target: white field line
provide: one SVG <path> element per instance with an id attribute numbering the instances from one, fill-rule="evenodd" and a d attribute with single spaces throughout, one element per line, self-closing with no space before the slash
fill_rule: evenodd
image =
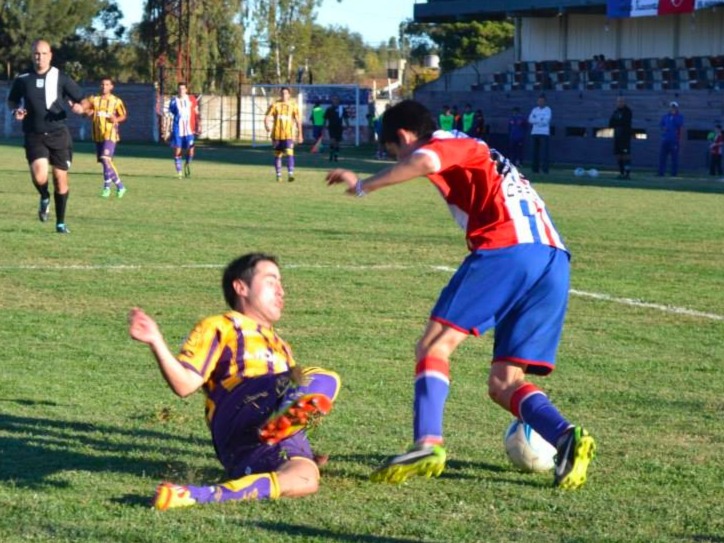
<path id="1" fill-rule="evenodd" d="M 107 271 L 144 270 L 148 269 L 165 270 L 192 269 L 221 269 L 224 265 L 216 264 L 178 264 L 138 265 L 114 264 L 104 265 L 20 265 L 14 266 L 0 265 L 0 271 L 15 271 L 26 270 L 49 271 L 75 270 L 80 271 L 91 271 L 100 270 Z M 719 321 L 724 321 L 724 315 L 703 312 L 687 308 L 647 302 L 637 299 L 616 297 L 606 294 L 570 289 L 570 294 L 575 296 L 624 305 L 656 310 L 667 313 Z M 397 265 L 393 264 L 385 265 L 335 265 L 313 264 L 283 264 L 283 269 L 336 269 L 353 271 L 370 270 L 403 270 L 419 268 L 421 266 Z M 456 268 L 442 266 L 425 266 L 432 270 L 450 273 L 454 272 Z"/>

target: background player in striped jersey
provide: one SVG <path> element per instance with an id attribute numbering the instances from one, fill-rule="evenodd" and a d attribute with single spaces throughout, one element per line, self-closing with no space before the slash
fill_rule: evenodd
<path id="1" fill-rule="evenodd" d="M 495 328 L 494 349 L 487 390 L 495 402 L 525 422 L 559 450 L 553 484 L 571 489 L 583 485 L 595 445 L 589 433 L 565 419 L 541 390 L 526 381 L 526 374 L 546 375 L 553 370 L 567 305 L 569 278 L 569 255 L 547 212 L 545 204 L 524 176 L 508 161 L 483 142 L 438 131 L 428 110 L 422 104 L 407 100 L 395 105 L 384 114 L 381 138 L 390 153 L 398 156 L 398 163 L 362 181 L 351 171 L 338 169 L 328 172 L 327 183 L 345 185 L 349 194 L 357 196 L 425 175 L 439 190 L 459 225 L 465 230 L 469 254 L 440 295 L 417 347 L 414 392 L 414 446 L 407 452 L 391 458 L 371 475 L 374 481 L 401 482 L 412 475 L 438 476 L 444 469 L 446 453 L 442 445 L 443 412 L 449 389 L 449 359 L 463 339 Z"/>
<path id="2" fill-rule="evenodd" d="M 170 100 L 168 111 L 172 118 L 172 124 L 170 134 L 170 144 L 174 153 L 174 159 L 177 176 L 180 179 L 191 176 L 191 170 L 190 166 L 195 154 L 195 138 L 200 132 L 200 123 L 198 103 L 196 97 L 188 94 L 186 82 L 178 82 L 178 94 Z"/>
<path id="3" fill-rule="evenodd" d="M 204 503 L 238 500 L 257 500 L 304 496 L 318 491 L 319 471 L 304 429 L 315 418 L 330 411 L 341 382 L 336 373 L 318 368 L 301 369 L 296 364 L 289 345 L 276 334 L 273 326 L 281 317 L 284 304 L 284 291 L 276 258 L 262 253 L 249 253 L 231 262 L 224 271 L 222 285 L 225 299 L 231 310 L 202 320 L 192 330 L 177 357 L 171 353 L 155 321 L 139 308 L 132 309 L 129 315 L 129 331 L 132 338 L 149 346 L 168 385 L 178 396 L 185 397 L 202 388 L 206 395 L 206 417 L 216 453 L 231 480 L 219 484 L 198 486 L 163 483 L 157 488 L 153 506 L 162 510 Z"/>
<path id="4" fill-rule="evenodd" d="M 92 119 L 92 136 L 96 146 L 97 161 L 102 164 L 103 172 L 103 186 L 101 196 L 107 199 L 111 194 L 111 184 L 115 185 L 117 197 L 122 198 L 127 190 L 120 178 L 113 160 L 117 143 L 120 139 L 119 132 L 119 125 L 127 120 L 127 112 L 124 102 L 112 93 L 114 86 L 112 80 L 107 77 L 101 80 L 100 87 L 100 94 L 88 98 L 85 113 Z"/>
<path id="5" fill-rule="evenodd" d="M 282 156 L 287 156 L 288 181 L 293 183 L 295 165 L 294 146 L 295 142 L 299 143 L 303 142 L 302 121 L 297 103 L 291 99 L 290 89 L 284 86 L 280 90 L 280 100 L 276 101 L 268 108 L 264 120 L 265 128 L 272 141 L 275 158 L 274 164 L 277 182 L 282 182 Z"/>

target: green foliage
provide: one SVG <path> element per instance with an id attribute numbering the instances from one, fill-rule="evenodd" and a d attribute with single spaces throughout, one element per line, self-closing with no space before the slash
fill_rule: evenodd
<path id="1" fill-rule="evenodd" d="M 576 492 L 553 491 L 550 474 L 530 475 L 514 472 L 503 451 L 502 434 L 511 417 L 486 398 L 486 378 L 492 347 L 491 334 L 467 340 L 453 358 L 451 391 L 446 410 L 448 468 L 438 480 L 414 480 L 400 487 L 373 484 L 366 478 L 385 456 L 402 451 L 410 442 L 414 346 L 436 297 L 466 252 L 463 237 L 434 188 L 421 179 L 356 200 L 323 185 L 327 159 L 298 149 L 295 183 L 275 183 L 270 149 L 198 146 L 191 179 L 177 182 L 168 147 L 120 144 L 115 162 L 130 192 L 121 200 L 100 198 L 101 172 L 90 143 L 76 143 L 68 211 L 69 237 L 59 236 L 35 218 L 37 202 L 19 141 L 0 145 L 0 239 L 0 343 L 2 347 L 0 391 L 0 542 L 124 543 L 252 541 L 261 543 L 344 542 L 381 543 L 506 541 L 666 543 L 720 541 L 724 530 L 721 500 L 724 435 L 722 424 L 724 305 L 721 275 L 724 251 L 723 185 L 694 177 L 661 180 L 640 171 L 634 181 L 614 181 L 615 171 L 602 171 L 598 180 L 574 178 L 566 168 L 534 180 L 574 255 L 570 306 L 555 373 L 537 381 L 567 416 L 591 429 L 600 447 L 586 487 Z M 180 400 L 168 390 L 148 350 L 127 337 L 126 313 L 139 304 L 156 317 L 174 351 L 199 317 L 225 310 L 220 289 L 221 266 L 250 249 L 270 251 L 280 256 L 286 293 L 285 315 L 278 328 L 302 364 L 319 364 L 340 372 L 343 387 L 334 410 L 311 438 L 316 450 L 332 455 L 317 495 L 297 500 L 234 503 L 158 513 L 147 506 L 156 484 L 162 480 L 201 484 L 222 478 L 203 419 L 203 397 Z M 343 149 L 343 165 L 363 174 L 386 166 L 370 159 L 373 149 Z M 676 307 L 698 310 L 714 317 L 676 314 Z M 615 300 L 587 298 L 586 293 L 609 295 Z M 660 305 L 654 308 L 629 304 L 636 301 Z"/>
<path id="2" fill-rule="evenodd" d="M 410 37 L 412 50 L 418 57 L 435 51 L 439 52 L 441 59 L 440 67 L 446 71 L 458 68 L 477 60 L 482 59 L 498 53 L 512 46 L 513 42 L 514 25 L 508 22 L 485 21 L 481 22 L 433 24 L 427 23 L 415 23 L 410 21 L 404 27 L 403 33 Z M 435 45 L 436 49 L 429 46 L 430 41 Z"/>
<path id="3" fill-rule="evenodd" d="M 368 61 L 376 67 L 380 67 L 380 62 L 375 53 L 366 47 L 360 34 L 351 32 L 347 28 L 315 26 L 311 39 L 311 45 L 309 55 L 309 66 L 313 71 L 315 83 L 338 83 L 342 84 L 356 81 L 356 71 L 366 67 Z"/>
<path id="4" fill-rule="evenodd" d="M 34 40 L 45 39 L 55 48 L 66 39 L 82 29 L 91 25 L 92 20 L 107 8 L 112 9 L 114 2 L 106 0 L 0 0 L 0 56 L 4 61 L 5 76 L 14 77 L 18 72 L 31 66 L 31 45 Z"/>

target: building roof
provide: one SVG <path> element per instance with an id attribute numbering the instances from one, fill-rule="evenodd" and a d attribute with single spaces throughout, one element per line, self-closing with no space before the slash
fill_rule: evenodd
<path id="1" fill-rule="evenodd" d="M 415 3 L 414 8 L 414 22 L 426 23 L 463 22 L 477 20 L 501 20 L 510 17 L 549 17 L 565 13 L 578 13 L 601 14 L 606 13 L 606 0 L 515 0 L 511 1 L 499 0 L 427 0 L 427 3 Z"/>

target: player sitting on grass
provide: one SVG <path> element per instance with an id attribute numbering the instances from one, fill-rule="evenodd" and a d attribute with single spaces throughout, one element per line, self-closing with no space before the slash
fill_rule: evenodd
<path id="1" fill-rule="evenodd" d="M 272 327 L 281 317 L 284 301 L 280 272 L 275 257 L 259 253 L 251 253 L 232 261 L 225 270 L 222 282 L 223 292 L 231 311 L 207 318 L 198 323 L 186 340 L 178 356 L 171 353 L 155 321 L 137 307 L 129 313 L 129 331 L 132 338 L 149 346 L 168 385 L 178 396 L 185 397 L 202 387 L 206 395 L 206 416 L 217 456 L 230 478 L 227 482 L 205 486 L 183 486 L 166 482 L 157 487 L 153 505 L 159 510 L 227 500 L 257 500 L 304 496 L 318 491 L 319 471 L 306 434 L 306 428 L 321 416 L 329 413 L 341 383 L 337 374 L 317 368 L 300 369 L 296 364 L 289 345 L 278 336 Z"/>
<path id="2" fill-rule="evenodd" d="M 554 485 L 571 489 L 583 485 L 596 446 L 588 432 L 565 419 L 539 387 L 526 382 L 526 374 L 546 375 L 553 370 L 567 305 L 569 281 L 569 254 L 551 220 L 544 203 L 527 180 L 509 161 L 480 141 L 435 131 L 434 122 L 427 108 L 415 101 L 403 101 L 384 113 L 380 138 L 390 154 L 397 156 L 398 163 L 366 179 L 359 179 L 352 171 L 337 169 L 328 172 L 327 184 L 343 184 L 350 195 L 362 196 L 376 190 L 426 175 L 437 188 L 465 233 L 470 252 L 440 295 L 416 349 L 414 397 L 413 447 L 407 452 L 391 458 L 372 474 L 372 480 L 399 483 L 412 475 L 439 476 L 445 467 L 446 452 L 443 446 L 443 413 L 450 386 L 450 357 L 461 342 L 471 334 L 477 336 L 495 327 L 494 350 L 487 391 L 495 402 L 526 423 L 558 449 Z"/>

